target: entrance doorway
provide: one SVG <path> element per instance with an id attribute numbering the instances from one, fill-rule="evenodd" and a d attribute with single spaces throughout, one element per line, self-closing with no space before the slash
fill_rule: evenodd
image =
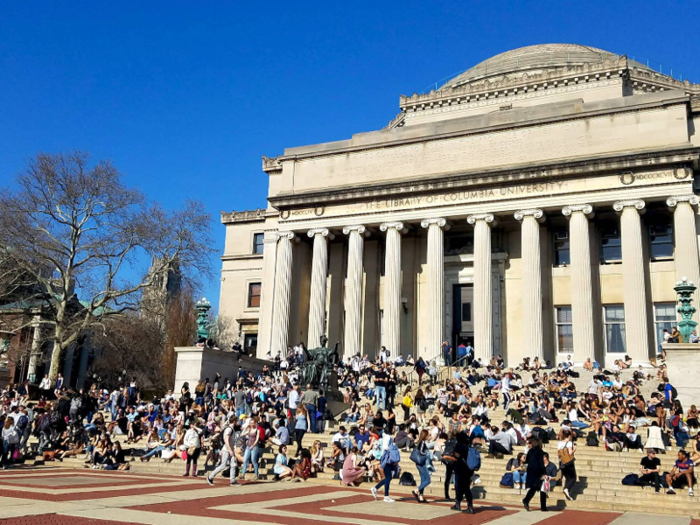
<path id="1" fill-rule="evenodd" d="M 460 343 L 464 343 L 465 345 L 469 342 L 474 343 L 473 299 L 474 295 L 473 283 L 467 284 L 453 284 L 453 321 L 452 344 L 456 356 L 456 349 Z"/>

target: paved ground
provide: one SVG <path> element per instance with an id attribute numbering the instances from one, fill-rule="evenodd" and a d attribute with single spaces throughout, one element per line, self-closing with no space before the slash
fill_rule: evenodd
<path id="1" fill-rule="evenodd" d="M 527 513 L 522 508 L 477 500 L 475 515 L 459 514 L 449 510 L 449 503 L 437 501 L 429 504 L 419 504 L 404 494 L 393 494 L 397 501 L 392 504 L 372 500 L 368 487 L 357 489 L 308 483 L 249 483 L 236 487 L 229 487 L 226 479 L 219 479 L 213 488 L 202 479 L 147 476 L 121 472 L 83 471 L 46 467 L 20 469 L 0 472 L 0 525 L 109 525 L 120 523 L 147 525 L 203 525 L 234 524 L 329 525 L 333 524 L 374 525 L 378 523 L 413 525 L 481 524 L 488 522 L 495 525 L 608 525 L 700 525 L 700 520 L 607 512 L 568 511 L 543 513 L 537 510 Z"/>

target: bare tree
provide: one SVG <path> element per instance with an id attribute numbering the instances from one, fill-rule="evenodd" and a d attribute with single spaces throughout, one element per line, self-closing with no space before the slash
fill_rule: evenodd
<path id="1" fill-rule="evenodd" d="M 186 289 L 168 302 L 166 317 L 166 339 L 163 352 L 163 374 L 167 385 L 171 388 L 175 381 L 176 363 L 175 347 L 186 346 L 192 346 L 196 337 L 197 319 L 193 296 L 190 290 Z"/>
<path id="2" fill-rule="evenodd" d="M 51 361 L 50 378 L 56 380 L 62 355 L 68 347 L 94 328 L 103 327 L 107 320 L 136 310 L 143 291 L 153 285 L 155 276 L 176 264 L 184 281 L 195 282 L 198 275 L 210 275 L 209 256 L 211 252 L 210 217 L 198 202 L 187 202 L 182 210 L 167 212 L 156 203 L 148 202 L 140 192 L 124 185 L 116 168 L 110 162 L 100 161 L 91 166 L 87 154 L 78 152 L 58 155 L 40 154 L 16 180 L 14 187 L 2 189 L 0 202 L 0 294 L 11 296 L 21 290 L 31 295 L 31 302 L 40 302 L 47 312 L 42 318 L 54 348 Z M 152 262 L 157 266 L 146 272 L 144 268 Z"/>
<path id="3" fill-rule="evenodd" d="M 235 342 L 239 342 L 240 336 L 236 321 L 226 316 L 219 315 L 210 317 L 210 339 L 216 342 L 219 348 L 223 350 L 230 350 Z"/>

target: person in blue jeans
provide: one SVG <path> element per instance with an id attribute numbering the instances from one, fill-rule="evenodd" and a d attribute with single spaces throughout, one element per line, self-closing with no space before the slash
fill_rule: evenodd
<path id="1" fill-rule="evenodd" d="M 252 418 L 247 430 L 247 445 L 244 456 L 243 467 L 241 471 L 239 479 L 244 479 L 249 465 L 252 462 L 254 470 L 254 480 L 258 480 L 259 466 L 258 457 L 259 459 L 260 441 L 259 443 L 260 433 L 258 429 L 256 418 Z"/>
<path id="2" fill-rule="evenodd" d="M 417 469 L 420 475 L 420 483 L 416 491 L 412 491 L 413 495 L 418 502 L 422 503 L 426 502 L 424 495 L 424 490 L 431 482 L 431 474 L 429 468 L 429 463 L 430 451 L 429 451 L 426 443 L 430 435 L 427 429 L 423 429 L 420 433 L 415 446 L 421 461 L 415 462 Z"/>
<path id="3" fill-rule="evenodd" d="M 374 487 L 371 488 L 371 492 L 376 501 L 377 497 L 378 491 L 381 487 L 384 487 L 384 497 L 383 501 L 387 503 L 392 503 L 396 501 L 389 496 L 389 492 L 391 480 L 396 476 L 398 472 L 399 464 L 395 464 L 388 462 L 383 467 L 385 478 Z M 390 447 L 393 443 L 393 438 L 389 432 L 385 432 L 381 439 L 381 447 L 382 455 L 386 452 L 388 453 Z"/>

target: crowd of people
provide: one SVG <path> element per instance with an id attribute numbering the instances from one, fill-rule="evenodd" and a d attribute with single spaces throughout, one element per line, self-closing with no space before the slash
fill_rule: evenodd
<path id="1" fill-rule="evenodd" d="M 185 383 L 180 390 L 145 400 L 135 380 L 107 391 L 97 385 L 72 393 L 65 385 L 42 381 L 38 399 L 31 400 L 29 384 L 5 387 L 2 409 L 3 469 L 22 459 L 32 434 L 38 439 L 37 452 L 45 461 L 60 461 L 68 457 L 82 457 L 88 469 L 129 469 L 131 455 L 138 461 L 183 461 L 185 476 L 197 477 L 210 466 L 215 467 L 205 478 L 212 485 L 216 476 L 226 475 L 233 486 L 248 476 L 257 481 L 265 451 L 273 452 L 274 461 L 265 462 L 266 473 L 279 481 L 301 482 L 320 472 L 329 471 L 344 485 L 353 486 L 371 480 L 373 496 L 391 504 L 390 486 L 394 479 L 411 484 L 411 472 L 401 472 L 401 453 L 408 454 L 420 478 L 412 494 L 418 502 L 426 502 L 425 492 L 437 464 L 445 464 L 444 498 L 451 500 L 450 491 L 454 485 L 454 509 L 473 512 L 471 484 L 479 484 L 480 453 L 497 460 L 509 456 L 500 485 L 525 492 L 525 508 L 539 491 L 541 507 L 545 510 L 547 493 L 560 482 L 567 500 L 575 497 L 577 446 L 603 446 L 609 450 L 646 450 L 636 484 L 646 484 L 673 494 L 675 489 L 686 486 L 692 496 L 694 462 L 700 460 L 700 444 L 697 439 L 698 411 L 694 405 L 684 410 L 660 363 L 655 377 L 640 367 L 623 380 L 622 371 L 632 367 L 631 359 L 620 359 L 611 370 L 591 365 L 575 370 L 569 357 L 555 367 L 534 357 L 508 369 L 499 355 L 482 365 L 469 344 L 455 354 L 444 352 L 454 366 L 441 368 L 433 361 L 393 358 L 385 347 L 374 360 L 357 355 L 338 366 L 339 387 L 349 408 L 341 414 L 331 414 L 324 391 L 300 384 L 297 366 L 303 362 L 304 352 L 292 347 L 259 373 L 242 370 L 233 378 L 204 378 L 195 385 Z M 665 453 L 674 444 L 681 449 L 672 471 L 661 472 L 656 455 Z M 321 440 L 305 437 L 325 432 L 328 420 L 339 419 L 340 429 L 333 429 L 329 447 Z M 659 389 L 646 398 L 641 392 L 642 384 L 659 380 Z M 575 382 L 583 372 L 591 376 L 584 391 L 577 390 Z M 557 441 L 557 458 L 551 457 L 542 445 Z"/>

